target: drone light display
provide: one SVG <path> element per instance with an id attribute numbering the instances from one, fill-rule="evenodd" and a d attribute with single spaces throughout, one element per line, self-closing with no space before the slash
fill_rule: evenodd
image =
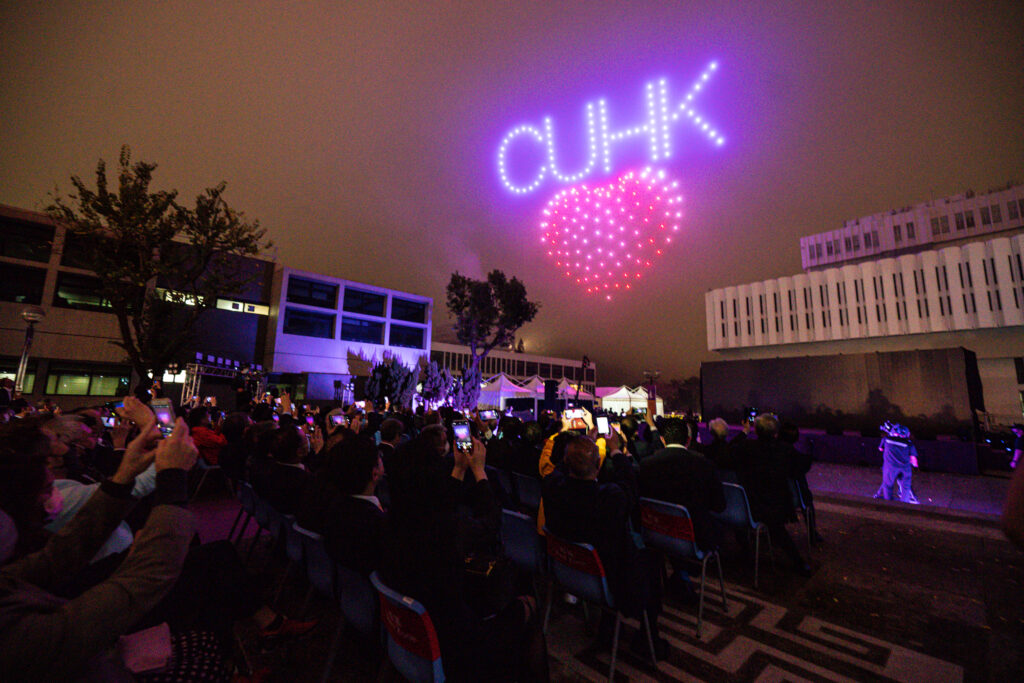
<path id="1" fill-rule="evenodd" d="M 648 166 L 640 170 L 627 170 L 605 184 L 588 185 L 581 182 L 595 173 L 611 174 L 614 170 L 612 150 L 621 142 L 634 138 L 646 138 L 649 162 L 664 165 L 674 154 L 673 133 L 677 123 L 686 122 L 713 146 L 720 147 L 725 141 L 723 134 L 695 108 L 695 101 L 719 66 L 712 61 L 678 102 L 670 104 L 668 81 L 661 79 L 645 84 L 645 121 L 632 127 L 611 129 L 608 101 L 599 98 L 584 106 L 588 146 L 586 160 L 577 171 L 566 171 L 559 162 L 555 123 L 551 117 L 544 117 L 540 125 L 520 124 L 508 132 L 500 142 L 497 155 L 498 176 L 503 186 L 514 195 L 528 195 L 539 189 L 547 179 L 566 185 L 545 204 L 540 221 L 544 250 L 562 275 L 588 293 L 610 299 L 616 293 L 631 289 L 671 243 L 683 216 L 679 185 L 665 170 Z"/>
<path id="2" fill-rule="evenodd" d="M 591 294 L 599 294 L 610 300 L 613 294 L 631 289 L 633 285 L 670 244 L 682 217 L 682 199 L 676 181 L 670 179 L 665 172 L 648 167 L 639 172 L 628 171 L 609 183 L 592 187 L 584 184 L 560 190 L 542 210 L 542 241 L 547 255 L 561 274 Z"/>

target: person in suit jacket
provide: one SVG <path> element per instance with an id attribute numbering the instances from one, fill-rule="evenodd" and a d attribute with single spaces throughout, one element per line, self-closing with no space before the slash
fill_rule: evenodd
<path id="1" fill-rule="evenodd" d="M 251 475 L 251 483 L 256 493 L 282 514 L 297 514 L 309 477 L 308 473 L 302 461 L 309 451 L 309 441 L 302 429 L 296 426 L 288 426 L 275 431 L 270 440 L 270 458 L 253 461 Z"/>
<path id="2" fill-rule="evenodd" d="M 323 534 L 328 553 L 340 564 L 368 576 L 371 572 L 380 568 L 387 531 L 386 515 L 375 493 L 377 484 L 384 476 L 383 460 L 372 437 L 365 435 L 357 435 L 339 444 L 337 457 L 331 459 L 330 473 L 337 493 L 323 521 Z"/>

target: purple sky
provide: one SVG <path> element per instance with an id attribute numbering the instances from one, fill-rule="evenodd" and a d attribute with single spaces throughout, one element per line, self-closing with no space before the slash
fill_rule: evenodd
<path id="1" fill-rule="evenodd" d="M 435 297 L 435 335 L 445 338 L 444 286 L 453 269 L 478 277 L 494 267 L 519 276 L 542 307 L 537 319 L 522 331 L 528 351 L 573 357 L 586 353 L 598 364 L 601 384 L 639 381 L 643 370 L 661 370 L 664 377 L 691 375 L 712 355 L 706 348 L 703 295 L 707 289 L 799 272 L 798 237 L 837 226 L 844 220 L 974 188 L 981 191 L 1024 176 L 1024 3 L 870 2 L 707 3 L 633 2 L 317 3 L 3 3 L 0 7 L 0 203 L 41 210 L 55 184 L 66 191 L 70 174 L 90 176 L 99 157 L 115 163 L 120 145 L 131 144 L 136 158 L 158 162 L 157 187 L 178 187 L 185 199 L 222 179 L 229 182 L 228 201 L 269 228 L 280 263 Z M 558 125 L 581 122 L 584 103 L 603 96 L 619 124 L 640 123 L 644 82 L 664 76 L 677 97 L 712 59 L 721 65 L 697 107 L 722 130 L 728 142 L 718 150 L 682 125 L 674 130 L 675 156 L 665 167 L 679 182 L 686 206 L 679 237 L 630 294 L 609 302 L 584 296 L 557 274 L 540 249 L 539 211 L 557 187 L 550 183 L 527 197 L 512 196 L 499 184 L 495 163 L 498 143 L 511 127 L 550 115 Z M 626 153 L 615 171 L 631 167 Z"/>

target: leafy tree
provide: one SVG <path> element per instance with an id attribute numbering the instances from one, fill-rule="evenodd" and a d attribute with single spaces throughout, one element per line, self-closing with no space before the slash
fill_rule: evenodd
<path id="1" fill-rule="evenodd" d="M 435 406 L 444 402 L 448 397 L 453 385 L 453 378 L 447 368 L 440 368 L 436 361 L 431 361 L 424 366 L 421 379 L 422 387 L 420 395 L 424 402 Z"/>
<path id="2" fill-rule="evenodd" d="M 458 404 L 453 400 L 455 407 L 465 409 L 476 405 L 481 377 L 480 362 L 495 348 L 505 348 L 513 344 L 516 332 L 525 324 L 533 320 L 540 304 L 528 300 L 524 284 L 515 277 L 508 279 L 501 270 L 492 270 L 485 280 L 475 280 L 462 275 L 458 272 L 453 273 L 446 289 L 448 310 L 455 320 L 454 329 L 458 341 L 469 348 L 470 358 L 468 365 L 463 369 L 458 391 Z"/>
<path id="3" fill-rule="evenodd" d="M 101 294 L 118 320 L 121 340 L 111 342 L 123 349 L 132 368 L 141 378 L 151 371 L 157 378 L 191 340 L 193 330 L 204 312 L 216 306 L 217 298 L 236 295 L 259 276 L 259 267 L 242 257 L 257 256 L 272 246 L 257 221 L 249 222 L 224 201 L 225 182 L 206 189 L 196 197 L 194 209 L 177 204 L 177 191 L 150 191 L 155 163 L 131 162 L 130 148 L 121 148 L 116 189 L 109 188 L 105 161 L 97 162 L 95 190 L 77 176 L 70 177 L 75 192 L 66 196 L 55 195 L 46 212 L 58 223 L 65 226 L 77 258 L 95 272 L 101 282 Z"/>
<path id="4" fill-rule="evenodd" d="M 387 357 L 372 368 L 366 385 L 365 392 L 375 405 L 383 406 L 385 397 L 393 406 L 410 406 L 415 392 L 418 374 L 394 358 Z"/>
<path id="5" fill-rule="evenodd" d="M 450 401 L 453 408 L 462 411 L 470 410 L 476 407 L 478 402 L 482 377 L 479 365 L 472 365 L 464 369 L 460 377 L 453 380 Z"/>
<path id="6" fill-rule="evenodd" d="M 698 377 L 692 376 L 686 379 L 672 378 L 666 385 L 659 385 L 659 392 L 665 402 L 665 409 L 671 412 L 689 412 L 700 413 L 701 404 L 700 381 Z"/>

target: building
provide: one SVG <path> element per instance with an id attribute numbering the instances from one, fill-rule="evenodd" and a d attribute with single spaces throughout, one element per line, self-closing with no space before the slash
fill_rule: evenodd
<path id="1" fill-rule="evenodd" d="M 1024 225 L 1024 187 L 1017 186 L 983 195 L 966 194 L 847 222 L 842 229 L 801 239 L 805 273 L 708 291 L 705 296 L 707 345 L 724 359 L 748 359 L 963 347 L 976 353 L 986 410 L 997 423 L 1020 421 L 1024 405 Z"/>
<path id="2" fill-rule="evenodd" d="M 315 400 L 339 400 L 354 389 L 355 378 L 367 376 L 373 364 L 388 356 L 410 367 L 419 367 L 431 347 L 432 298 L 279 266 L 274 271 L 267 340 L 263 364 L 272 371 L 274 383 L 291 388 L 297 398 Z"/>
<path id="3" fill-rule="evenodd" d="M 564 379 L 573 384 L 580 384 L 581 391 L 594 395 L 596 383 L 596 368 L 592 361 L 584 371 L 582 360 L 572 360 L 548 356 L 493 349 L 482 362 L 481 372 L 485 379 L 503 373 L 516 382 L 523 383 L 536 376 L 543 380 L 559 380 Z M 446 368 L 454 375 L 459 375 L 469 362 L 469 347 L 456 344 L 434 342 L 431 346 L 430 359 L 436 362 L 441 369 Z"/>
<path id="4" fill-rule="evenodd" d="M 133 380 L 123 351 L 113 343 L 121 339 L 117 321 L 100 293 L 99 280 L 76 251 L 77 236 L 56 225 L 45 215 L 0 204 L 0 376 L 14 378 L 27 329 L 21 315 L 26 306 L 38 305 L 45 311 L 45 319 L 36 326 L 24 392 L 30 400 L 52 395 L 65 407 L 98 403 L 127 393 Z M 233 362 L 254 360 L 263 342 L 272 263 L 258 259 L 250 259 L 258 273 L 247 289 L 234 299 L 219 299 L 216 307 L 205 314 L 196 330 L 196 342 L 183 352 L 182 362 L 201 356 Z M 157 283 L 158 289 L 168 283 Z"/>

